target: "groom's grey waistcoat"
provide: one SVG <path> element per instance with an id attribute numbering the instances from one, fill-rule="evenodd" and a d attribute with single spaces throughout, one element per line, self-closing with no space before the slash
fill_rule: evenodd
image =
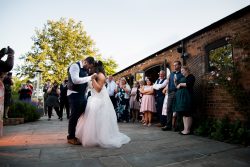
<path id="1" fill-rule="evenodd" d="M 68 71 L 68 89 L 74 91 L 75 91 L 81 94 L 85 94 L 86 92 L 87 84 L 89 83 L 79 84 L 74 84 L 72 81 L 72 79 L 70 74 Z M 88 76 L 88 72 L 85 68 L 81 68 L 80 63 L 80 62 L 75 63 L 77 64 L 80 70 L 79 75 L 79 77 L 84 77 Z"/>

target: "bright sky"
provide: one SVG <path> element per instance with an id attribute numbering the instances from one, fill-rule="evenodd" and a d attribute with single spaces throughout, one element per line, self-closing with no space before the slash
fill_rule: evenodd
<path id="1" fill-rule="evenodd" d="M 117 72 L 140 60 L 197 31 L 245 7 L 250 4 L 250 0 L 208 0 L 204 1 L 200 0 L 38 0 L 0 0 L 1 5 L 0 18 L 1 25 L 0 38 L 0 49 L 4 47 L 11 46 L 15 51 L 15 64 L 18 64 L 18 57 L 23 54 L 28 52 L 33 44 L 31 38 L 35 33 L 35 28 L 42 29 L 47 20 L 58 20 L 62 17 L 67 18 L 72 18 L 76 21 L 82 21 L 87 32 L 95 42 L 100 54 L 104 57 L 111 57 L 116 60 L 119 65 Z"/>

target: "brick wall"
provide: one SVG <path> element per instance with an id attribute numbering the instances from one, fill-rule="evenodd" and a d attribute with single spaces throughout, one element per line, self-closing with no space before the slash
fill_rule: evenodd
<path id="1" fill-rule="evenodd" d="M 190 67 L 191 71 L 196 77 L 196 82 L 194 88 L 196 97 L 197 111 L 200 114 L 205 114 L 209 116 L 219 118 L 224 117 L 224 115 L 229 115 L 233 120 L 238 119 L 244 120 L 245 119 L 239 111 L 235 111 L 235 102 L 233 98 L 220 86 L 214 87 L 209 86 L 204 78 L 208 75 L 207 67 L 206 54 L 205 47 L 210 44 L 220 39 L 224 39 L 228 38 L 233 45 L 233 57 L 234 61 L 241 71 L 244 77 L 240 80 L 242 84 L 246 90 L 250 91 L 250 75 L 248 74 L 250 69 L 249 61 L 245 61 L 246 59 L 250 59 L 250 12 L 246 13 L 241 16 L 233 17 L 222 24 L 215 26 L 211 27 L 207 29 L 201 33 L 196 34 L 190 37 L 183 39 L 185 51 L 190 55 L 186 61 L 186 65 Z M 170 65 L 170 69 L 173 70 L 173 63 L 175 60 L 179 60 L 183 62 L 180 56 L 181 55 L 177 52 L 177 48 L 182 42 L 177 42 L 166 49 L 158 52 L 152 57 L 138 64 L 137 64 L 123 72 L 116 75 L 115 78 L 119 78 L 123 76 L 133 75 L 138 71 L 142 71 L 147 69 L 155 65 L 161 65 L 165 61 Z"/>

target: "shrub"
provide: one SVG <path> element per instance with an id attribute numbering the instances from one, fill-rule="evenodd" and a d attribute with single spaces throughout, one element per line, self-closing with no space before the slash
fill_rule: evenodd
<path id="1" fill-rule="evenodd" d="M 38 108 L 30 103 L 28 102 L 21 101 L 17 100 L 18 101 L 14 101 L 14 103 L 10 106 L 9 117 L 11 118 L 15 118 L 20 117 L 24 118 L 24 121 L 27 122 L 35 121 L 39 119 L 40 117 L 40 115 L 38 111 L 37 113 Z"/>
<path id="2" fill-rule="evenodd" d="M 238 144 L 249 145 L 250 137 L 250 132 L 248 128 L 246 122 L 245 124 L 238 120 L 234 122 L 230 122 L 228 118 L 229 117 L 226 117 L 222 119 L 213 119 L 200 120 L 200 124 L 199 125 L 194 131 L 195 134 L 200 136 L 204 136 L 217 140 L 230 143 Z"/>
<path id="3" fill-rule="evenodd" d="M 203 136 L 207 137 L 211 135 L 210 134 L 212 130 L 213 120 L 211 119 L 205 119 L 202 121 L 200 121 L 200 123 L 198 127 L 194 130 L 194 132 L 196 135 Z"/>

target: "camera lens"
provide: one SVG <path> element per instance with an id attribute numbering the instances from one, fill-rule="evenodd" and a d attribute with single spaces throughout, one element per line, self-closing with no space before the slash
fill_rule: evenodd
<path id="1" fill-rule="evenodd" d="M 7 54 L 8 52 L 8 48 L 4 48 L 4 54 Z"/>

